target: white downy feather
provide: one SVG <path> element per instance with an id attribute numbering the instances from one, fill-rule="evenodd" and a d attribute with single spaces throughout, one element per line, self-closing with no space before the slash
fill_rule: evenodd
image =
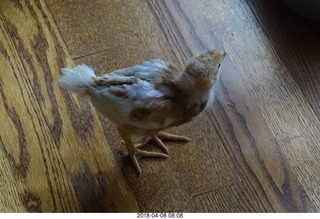
<path id="1" fill-rule="evenodd" d="M 62 74 L 60 76 L 58 80 L 59 86 L 65 89 L 69 90 L 78 94 L 82 96 L 86 95 L 89 88 L 93 80 L 96 76 L 93 69 L 83 64 L 82 64 L 72 68 L 62 68 L 61 70 Z"/>

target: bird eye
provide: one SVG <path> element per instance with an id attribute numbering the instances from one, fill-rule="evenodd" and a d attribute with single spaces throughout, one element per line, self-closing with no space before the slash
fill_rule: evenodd
<path id="1" fill-rule="evenodd" d="M 220 63 L 218 66 L 218 70 L 221 66 L 221 65 Z"/>

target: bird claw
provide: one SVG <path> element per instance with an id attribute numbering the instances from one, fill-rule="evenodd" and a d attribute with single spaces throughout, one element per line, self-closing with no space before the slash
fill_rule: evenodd
<path id="1" fill-rule="evenodd" d="M 183 136 L 176 135 L 167 133 L 160 131 L 157 135 L 159 138 L 169 140 L 176 141 L 180 141 L 189 142 L 191 139 L 187 137 Z"/>
<path id="2" fill-rule="evenodd" d="M 168 158 L 168 155 L 167 155 L 163 153 L 153 152 L 145 151 L 138 149 L 132 154 L 130 154 L 131 158 L 136 169 L 139 174 L 141 174 L 141 169 L 139 165 L 138 160 L 142 157 L 151 157 L 164 158 Z"/>
<path id="3" fill-rule="evenodd" d="M 182 141 L 187 142 L 191 140 L 190 138 L 183 136 L 175 135 L 163 132 L 159 132 L 158 134 L 152 137 L 152 138 L 162 150 L 168 154 L 169 153 L 168 149 L 162 141 L 162 139 L 176 141 Z"/>

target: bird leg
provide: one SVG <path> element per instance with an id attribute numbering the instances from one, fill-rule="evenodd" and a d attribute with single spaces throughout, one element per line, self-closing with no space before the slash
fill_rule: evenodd
<path id="1" fill-rule="evenodd" d="M 119 131 L 120 134 L 123 139 L 123 140 L 121 143 L 125 145 L 131 158 L 136 169 L 139 174 L 141 173 L 141 169 L 138 162 L 138 159 L 142 157 L 155 157 L 166 158 L 169 156 L 167 155 L 162 153 L 145 151 L 139 149 L 139 147 L 141 147 L 145 145 L 146 143 L 143 145 L 139 144 L 135 145 L 133 144 L 131 138 L 123 132 Z M 145 139 L 149 141 L 151 140 Z"/>

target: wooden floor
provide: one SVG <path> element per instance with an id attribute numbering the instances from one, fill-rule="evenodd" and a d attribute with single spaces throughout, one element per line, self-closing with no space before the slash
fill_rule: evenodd
<path id="1" fill-rule="evenodd" d="M 320 205 L 320 25 L 301 19 L 293 14 L 278 0 L 196 0 L 192 1 L 176 0 L 116 0 L 1 0 L 0 9 L 0 212 L 7 212 L 193 212 L 319 212 Z M 100 74 L 138 63 L 151 58 L 161 58 L 172 62 L 181 67 L 193 55 L 211 48 L 226 50 L 227 56 L 222 68 L 222 78 L 216 88 L 216 101 L 213 106 L 190 123 L 171 130 L 172 133 L 180 133 L 193 138 L 189 144 L 167 142 L 171 156 L 167 159 L 141 159 L 140 164 L 143 172 L 139 178 L 124 147 L 120 143 L 120 139 L 115 126 L 96 112 L 87 98 L 83 99 L 59 89 L 57 82 L 60 68 L 81 63 L 91 65 Z M 153 150 L 152 144 L 146 149 Z"/>

